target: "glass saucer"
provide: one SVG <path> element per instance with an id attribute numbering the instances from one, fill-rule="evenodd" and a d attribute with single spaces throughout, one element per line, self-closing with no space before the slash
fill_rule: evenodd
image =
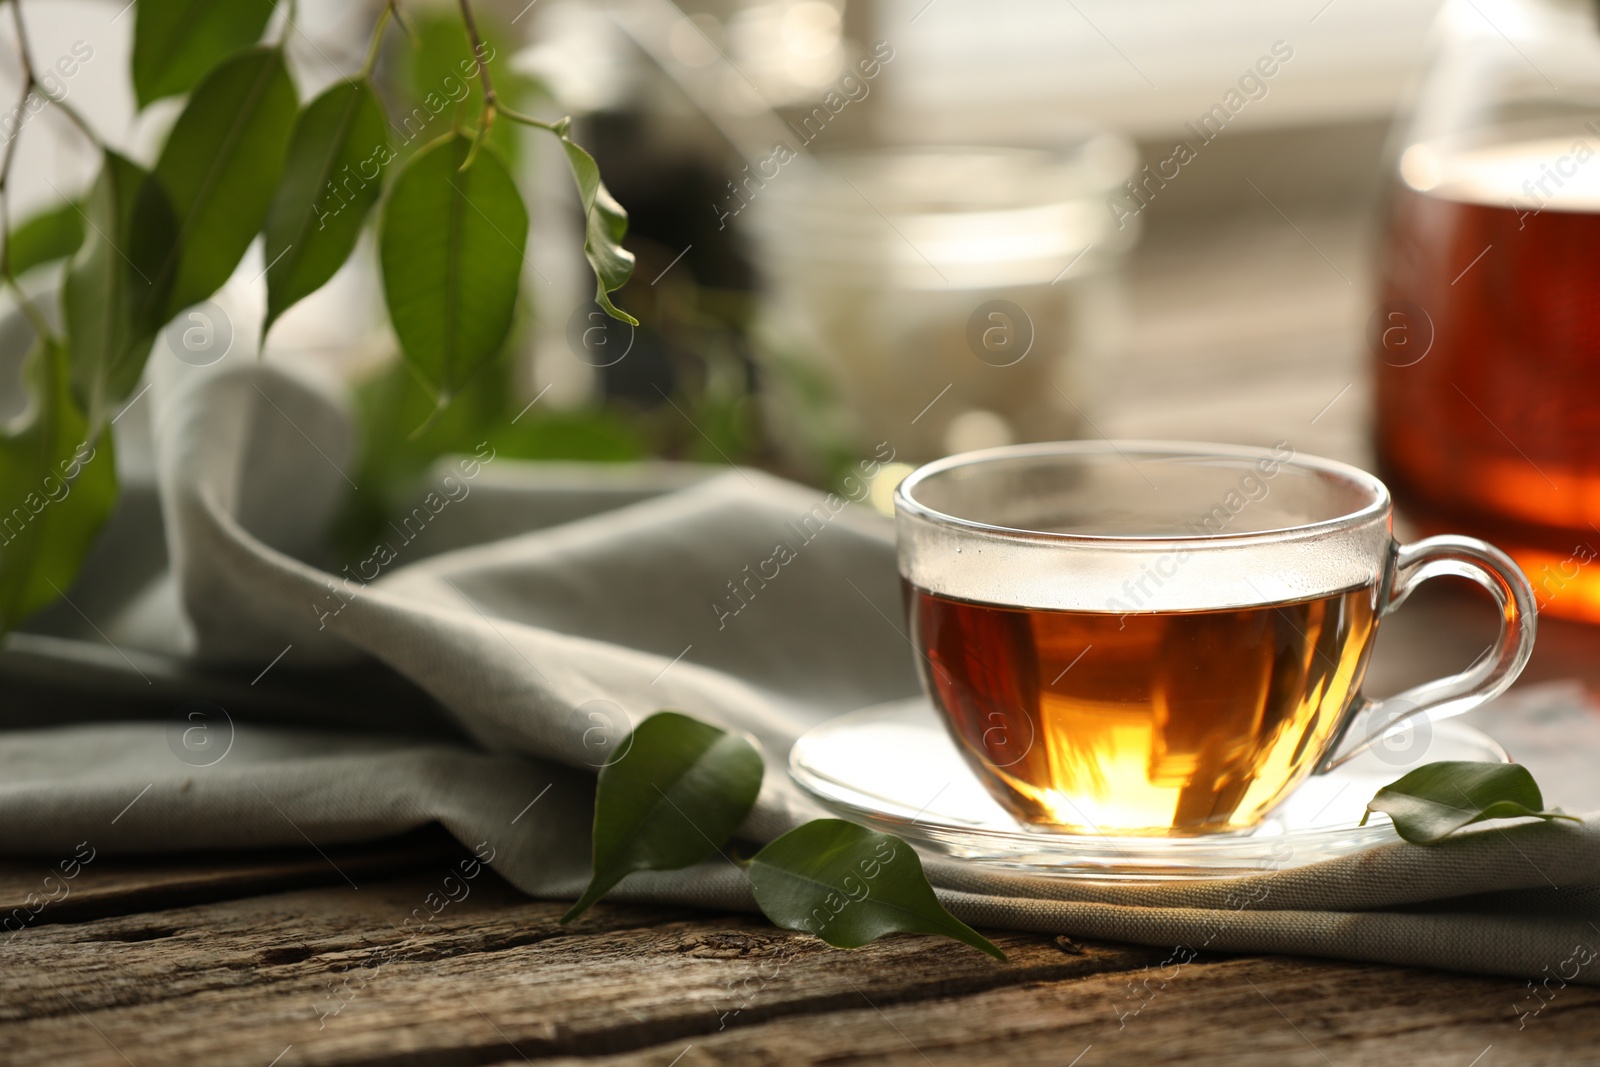
<path id="1" fill-rule="evenodd" d="M 1259 826 L 1239 833 L 1177 838 L 1119 837 L 1059 833 L 1021 824 L 995 802 L 967 766 L 931 704 L 922 697 L 847 713 L 813 728 L 796 742 L 790 754 L 790 775 L 808 794 L 841 816 L 899 836 L 928 851 L 1029 873 L 1096 881 L 1159 881 L 1233 877 L 1305 865 L 1399 840 L 1386 816 L 1375 813 L 1366 826 L 1359 825 L 1365 806 L 1378 789 L 1423 763 L 1445 760 L 1511 761 L 1505 751 L 1484 733 L 1453 720 L 1432 724 L 1430 740 L 1412 755 L 1374 748 L 1330 773 L 1308 779 Z"/>

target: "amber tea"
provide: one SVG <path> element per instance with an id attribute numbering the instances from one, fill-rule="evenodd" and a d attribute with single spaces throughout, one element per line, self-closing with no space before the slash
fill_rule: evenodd
<path id="1" fill-rule="evenodd" d="M 1568 133 L 1560 123 L 1502 130 L 1464 145 L 1416 144 L 1403 156 L 1400 185 L 1392 202 L 1383 280 L 1385 332 L 1375 332 L 1377 458 L 1405 513 L 1425 529 L 1462 529 L 1493 537 L 1533 576 L 1542 612 L 1600 622 L 1600 573 L 1593 566 L 1600 467 L 1600 306 L 1594 298 L 1600 265 L 1594 251 L 1600 232 L 1600 163 L 1588 162 L 1595 124 Z"/>
<path id="2" fill-rule="evenodd" d="M 1018 820 L 1041 829 L 1084 834 L 1184 836 L 1256 828 L 1307 776 L 1332 771 L 1415 718 L 1444 718 L 1470 709 L 1509 687 L 1531 653 L 1535 613 L 1529 582 L 1503 552 L 1473 538 L 1445 535 L 1406 545 L 1394 543 L 1389 493 L 1374 476 L 1339 463 L 1298 455 L 1285 442 L 1273 449 L 1180 443 L 1083 441 L 1017 446 L 951 457 L 913 471 L 895 493 L 898 557 L 910 634 L 928 696 L 978 780 Z M 1487 590 L 1500 609 L 1503 631 L 1490 652 L 1463 673 L 1374 702 L 1359 692 L 1378 624 L 1418 583 L 1436 575 L 1466 576 Z"/>
<path id="3" fill-rule="evenodd" d="M 907 586 L 913 640 L 927 652 L 922 664 L 925 685 L 937 695 L 962 750 L 977 775 L 998 780 L 1002 800 L 1022 820 L 1111 833 L 1158 826 L 1185 833 L 1248 827 L 1312 769 L 1360 683 L 1376 622 L 1375 589 L 1363 588 L 1321 598 L 1230 610 L 1132 614 L 1031 610 L 959 601 Z"/>

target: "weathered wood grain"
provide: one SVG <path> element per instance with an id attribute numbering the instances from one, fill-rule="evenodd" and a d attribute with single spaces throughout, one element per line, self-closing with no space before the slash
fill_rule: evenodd
<path id="1" fill-rule="evenodd" d="M 439 827 L 431 827 L 393 839 L 355 845 L 329 846 L 319 852 L 312 848 L 272 850 L 207 855 L 119 856 L 84 851 L 85 863 L 70 855 L 0 860 L 0 945 L 20 927 L 80 920 L 300 887 L 345 883 L 345 878 L 382 877 L 467 855 L 460 845 Z"/>
<path id="2" fill-rule="evenodd" d="M 1002 1067 L 1126 1064 L 1226 1064 L 1232 1067 L 1387 1063 L 1447 1067 L 1588 1064 L 1600 1042 L 1600 990 L 1566 988 L 1521 1029 L 1511 1006 L 1521 992 L 1513 982 L 1419 971 L 1290 959 L 1251 959 L 1193 963 L 1182 968 L 1164 987 L 1152 980 L 1153 994 L 1132 995 L 1128 987 L 1142 972 L 1108 974 L 1006 987 L 969 996 L 892 1005 L 873 998 L 864 983 L 854 1008 L 815 1018 L 790 1018 L 660 1045 L 617 1057 L 548 1059 L 550 1067 L 639 1067 L 665 1064 L 681 1054 L 679 1067 L 716 1063 L 730 1065 L 955 1064 Z M 1142 1012 L 1119 1019 L 1143 1000 Z M 513 1054 L 501 1064 L 524 1062 Z"/>
<path id="3" fill-rule="evenodd" d="M 1519 1021 L 1513 1005 L 1529 996 L 1517 981 L 1315 961 L 1210 957 L 1164 968 L 1162 951 L 988 931 L 1012 958 L 1002 966 L 955 942 L 901 936 L 846 954 L 747 917 L 709 916 L 687 910 L 604 905 L 571 928 L 557 925 L 562 904 L 527 900 L 484 869 L 457 903 L 433 897 L 455 860 L 435 874 L 287 892 L 28 929 L 7 945 L 0 975 L 0 1063 L 148 1064 L 177 1062 L 264 1067 L 281 1054 L 280 1066 L 522 1063 L 665 1065 L 691 1045 L 681 1064 L 883 1063 L 1068 1064 L 1085 1049 L 1084 1067 L 1097 1063 L 1365 1063 L 1380 1057 L 1463 1067 L 1492 1045 L 1482 1065 L 1573 1063 L 1573 1051 L 1600 1045 L 1600 989 L 1562 988 L 1538 1016 Z M 400 926 L 418 908 L 432 923 L 412 936 Z"/>
<path id="4" fill-rule="evenodd" d="M 485 869 L 461 902 L 445 904 L 432 919 L 433 929 L 410 936 L 398 927 L 438 889 L 449 869 L 351 890 L 331 887 L 31 929 L 13 939 L 0 980 L 0 1054 L 7 1063 L 191 1062 L 260 1065 L 293 1044 L 293 1064 L 492 1062 L 511 1050 L 530 1057 L 623 1051 L 773 1019 L 851 1009 L 862 993 L 889 1005 L 1135 967 L 1160 960 L 1161 953 L 1143 948 L 1075 945 L 1036 935 L 996 935 L 1013 960 L 1001 966 L 965 946 L 929 938 L 893 938 L 860 953 L 843 954 L 748 918 L 715 918 L 689 912 L 606 906 L 570 929 L 556 925 L 564 905 L 526 900 Z"/>

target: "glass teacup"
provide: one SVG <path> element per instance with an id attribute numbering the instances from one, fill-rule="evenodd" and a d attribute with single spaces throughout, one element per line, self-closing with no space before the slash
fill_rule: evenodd
<path id="1" fill-rule="evenodd" d="M 926 689 L 970 766 L 995 798 L 1022 821 L 1068 832 L 1138 835 L 1182 835 L 1243 830 L 1255 825 L 1309 775 L 1332 769 L 1418 717 L 1438 720 L 1467 711 L 1507 689 L 1532 653 L 1536 616 L 1532 590 L 1519 568 L 1500 550 L 1473 538 L 1443 535 L 1401 546 L 1393 539 L 1390 495 L 1381 481 L 1356 468 L 1292 451 L 1190 443 L 1081 441 L 1019 446 L 953 456 L 913 471 L 896 492 L 897 534 L 906 610 Z M 1379 621 L 1422 581 L 1440 575 L 1465 576 L 1487 589 L 1501 610 L 1501 633 L 1493 649 L 1465 672 L 1374 702 L 1359 691 Z"/>

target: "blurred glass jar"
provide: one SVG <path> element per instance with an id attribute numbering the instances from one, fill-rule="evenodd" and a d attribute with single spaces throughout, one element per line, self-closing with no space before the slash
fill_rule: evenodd
<path id="1" fill-rule="evenodd" d="M 1592 0 L 1450 0 L 1438 16 L 1429 65 L 1410 114 L 1397 128 L 1394 182 L 1381 272 L 1382 302 L 1368 323 L 1368 341 L 1376 357 L 1376 441 L 1380 468 L 1405 515 L 1425 530 L 1469 530 L 1509 550 L 1536 585 L 1542 612 L 1600 622 L 1600 378 L 1600 39 Z"/>
<path id="2" fill-rule="evenodd" d="M 1079 435 L 1107 363 L 1119 348 L 1125 316 L 1121 263 L 1137 236 L 1136 218 L 1117 222 L 1108 204 L 1134 170 L 1136 153 L 1122 137 L 1095 132 L 1059 149 L 900 148 L 794 158 L 765 183 L 733 188 L 729 201 L 750 224 L 765 288 L 756 330 L 765 415 L 789 463 L 820 474 L 887 442 L 900 462 L 917 463 L 955 451 Z"/>

